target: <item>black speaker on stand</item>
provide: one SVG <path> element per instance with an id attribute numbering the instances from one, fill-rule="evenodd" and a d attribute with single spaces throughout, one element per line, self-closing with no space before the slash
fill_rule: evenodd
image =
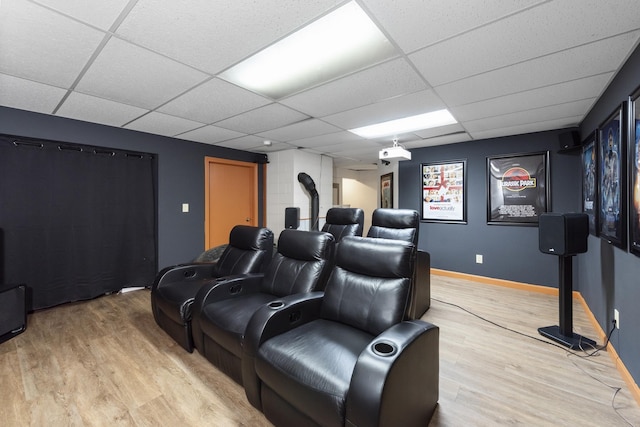
<path id="1" fill-rule="evenodd" d="M 573 283 L 572 266 L 573 256 L 587 251 L 587 242 L 589 231 L 589 222 L 587 214 L 577 213 L 544 213 L 539 218 L 539 248 L 541 252 L 558 256 L 559 264 L 559 325 L 538 328 L 541 335 L 572 349 L 579 349 L 585 346 L 595 348 L 596 342 L 573 332 L 572 311 L 572 293 Z"/>

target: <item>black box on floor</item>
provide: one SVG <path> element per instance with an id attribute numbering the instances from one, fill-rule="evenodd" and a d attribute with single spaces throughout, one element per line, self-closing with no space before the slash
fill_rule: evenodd
<path id="1" fill-rule="evenodd" d="M 25 331 L 26 327 L 26 289 L 25 285 L 5 285 L 0 287 L 0 344 Z"/>

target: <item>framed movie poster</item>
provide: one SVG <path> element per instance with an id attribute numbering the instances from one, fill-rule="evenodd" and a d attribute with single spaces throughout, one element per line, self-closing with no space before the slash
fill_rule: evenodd
<path id="1" fill-rule="evenodd" d="M 381 196 L 380 204 L 381 208 L 393 208 L 393 173 L 388 173 L 380 177 L 380 198 Z"/>
<path id="2" fill-rule="evenodd" d="M 460 223 L 466 223 L 466 160 L 456 160 L 441 162 L 425 163 L 421 165 L 422 175 L 422 220 L 426 221 Z"/>
<path id="3" fill-rule="evenodd" d="M 487 220 L 488 224 L 509 225 L 526 225 L 537 226 L 540 214 L 550 211 L 549 168 L 549 151 L 537 153 L 498 156 L 487 158 Z"/>
<path id="4" fill-rule="evenodd" d="M 589 217 L 589 232 L 597 237 L 598 234 L 598 182 L 597 178 L 598 164 L 598 149 L 596 137 L 597 133 L 592 132 L 582 145 L 582 212 L 586 213 Z"/>
<path id="5" fill-rule="evenodd" d="M 627 234 L 625 221 L 626 217 L 625 204 L 626 195 L 625 162 L 626 158 L 625 151 L 624 103 L 603 122 L 598 131 L 599 157 L 599 185 L 600 189 L 599 202 L 599 233 L 601 237 L 614 245 L 626 250 L 626 240 Z"/>
<path id="6" fill-rule="evenodd" d="M 629 154 L 630 158 L 629 171 L 630 204 L 629 213 L 629 217 L 630 251 L 640 257 L 640 88 L 630 97 L 630 125 L 630 138 L 629 142 L 630 146 Z"/>

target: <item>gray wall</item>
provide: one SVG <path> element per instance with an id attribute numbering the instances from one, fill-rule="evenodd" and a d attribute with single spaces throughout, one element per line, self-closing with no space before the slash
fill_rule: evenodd
<path id="1" fill-rule="evenodd" d="M 13 135 L 132 150 L 157 154 L 158 184 L 158 268 L 191 260 L 204 250 L 204 157 L 209 156 L 251 162 L 264 162 L 265 156 L 247 152 L 122 129 L 4 107 L 0 107 L 0 133 Z M 190 203 L 190 213 L 181 213 L 182 203 Z M 260 167 L 259 178 L 259 194 L 262 194 L 262 185 L 264 178 Z M 263 206 L 260 200 L 258 218 L 262 218 Z"/>
<path id="2" fill-rule="evenodd" d="M 576 154 L 558 154 L 558 134 L 567 130 L 563 130 L 492 139 L 412 150 L 412 160 L 399 162 L 400 193 L 399 204 L 401 208 L 421 209 L 421 163 L 425 162 L 467 159 L 467 224 L 450 224 L 421 222 L 419 247 L 431 253 L 431 267 L 527 283 L 558 287 L 558 262 L 556 257 L 541 253 L 538 248 L 538 230 L 537 226 L 487 225 L 486 157 L 497 155 L 550 151 L 551 209 L 555 212 L 577 212 L 580 206 L 580 156 Z M 475 264 L 475 254 L 483 254 L 483 264 Z"/>
<path id="3" fill-rule="evenodd" d="M 558 154 L 558 134 L 567 130 L 549 132 L 523 135 L 412 150 L 413 160 L 400 162 L 399 175 L 400 190 L 399 207 L 420 210 L 420 163 L 443 160 L 467 159 L 468 175 L 467 198 L 468 225 L 421 223 L 419 247 L 431 253 L 432 267 L 484 276 L 554 287 L 558 287 L 558 262 L 556 257 L 538 252 L 538 227 L 486 225 L 486 157 L 501 154 L 550 150 L 552 212 L 580 212 L 581 184 L 580 154 Z M 620 310 L 620 329 L 613 333 L 611 342 L 636 384 L 640 383 L 640 314 L 640 258 L 593 236 L 589 236 L 587 253 L 574 257 L 574 289 L 580 291 L 603 330 L 610 331 L 614 308 Z M 580 132 L 583 139 L 600 125 L 640 84 L 640 48 L 637 48 L 580 125 Z M 475 264 L 475 254 L 484 254 L 484 264 Z"/>
<path id="4" fill-rule="evenodd" d="M 578 280 L 580 290 L 591 310 L 602 327 L 608 331 L 612 322 L 614 309 L 620 310 L 620 329 L 613 334 L 611 341 L 625 365 L 635 379 L 636 384 L 640 383 L 640 320 L 640 258 L 609 244 L 604 240 L 589 236 L 589 252 L 579 256 Z M 597 128 L 621 103 L 626 101 L 631 93 L 640 86 L 640 47 L 630 57 L 579 127 L 584 137 Z"/>

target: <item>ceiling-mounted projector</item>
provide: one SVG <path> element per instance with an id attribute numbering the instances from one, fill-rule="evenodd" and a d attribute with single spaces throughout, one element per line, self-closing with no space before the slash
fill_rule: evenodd
<path id="1" fill-rule="evenodd" d="M 398 146 L 397 139 L 394 139 L 393 143 L 394 143 L 393 147 L 383 149 L 379 151 L 379 160 L 393 160 L 395 159 L 400 160 L 411 160 L 412 157 L 410 152 L 402 147 Z"/>

